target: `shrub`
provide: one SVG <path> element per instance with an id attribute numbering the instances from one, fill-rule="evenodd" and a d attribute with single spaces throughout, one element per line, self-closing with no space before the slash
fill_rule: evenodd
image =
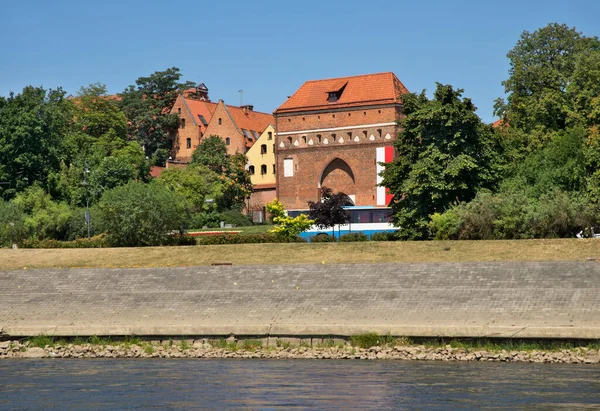
<path id="1" fill-rule="evenodd" d="M 169 233 L 181 230 L 188 213 L 187 203 L 182 196 L 171 191 L 162 185 L 151 183 L 131 182 L 125 185 L 106 191 L 98 205 L 107 234 L 107 243 L 112 246 L 148 246 L 165 244 L 169 242 Z"/>
<path id="2" fill-rule="evenodd" d="M 428 225 L 430 236 L 436 240 L 446 240 L 457 239 L 460 231 L 462 221 L 458 213 L 455 209 L 451 209 L 442 214 L 436 213 L 430 216 L 430 221 Z"/>
<path id="3" fill-rule="evenodd" d="M 250 220 L 248 216 L 243 214 L 238 210 L 226 210 L 219 214 L 220 221 L 222 221 L 227 224 L 231 224 L 234 226 L 240 227 L 245 226 L 249 226 L 253 225 L 252 221 Z"/>
<path id="4" fill-rule="evenodd" d="M 0 200 L 0 247 L 5 246 L 12 246 L 12 243 L 20 243 L 27 235 L 27 233 L 24 221 L 23 215 L 17 206 L 11 203 Z"/>
<path id="5" fill-rule="evenodd" d="M 26 240 L 22 241 L 21 246 L 23 248 L 103 248 L 108 246 L 104 233 L 90 238 L 89 242 L 87 238 L 82 238 L 70 241 L 60 241 L 51 239 L 41 240 Z"/>
<path id="6" fill-rule="evenodd" d="M 262 234 L 249 234 L 245 235 L 229 234 L 210 235 L 198 237 L 195 238 L 198 245 L 213 245 L 236 244 L 265 243 L 294 243 L 305 242 L 307 241 L 300 237 L 284 237 L 269 233 Z"/>
<path id="7" fill-rule="evenodd" d="M 396 232 L 377 232 L 379 233 L 375 233 L 370 237 L 371 241 L 398 241 L 399 239 L 397 235 L 396 237 Z"/>
<path id="8" fill-rule="evenodd" d="M 314 243 L 325 242 L 336 242 L 336 238 L 325 233 L 320 233 L 318 234 L 310 237 L 310 242 L 316 242 Z"/>
<path id="9" fill-rule="evenodd" d="M 369 237 L 365 234 L 361 232 L 358 232 L 354 233 L 350 233 L 340 236 L 339 241 L 340 242 L 359 242 L 368 241 Z"/>

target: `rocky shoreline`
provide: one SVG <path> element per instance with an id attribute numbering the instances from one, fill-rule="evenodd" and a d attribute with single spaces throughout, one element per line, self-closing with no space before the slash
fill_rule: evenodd
<path id="1" fill-rule="evenodd" d="M 0 341 L 0 358 L 167 358 L 206 358 L 210 359 L 223 358 L 269 359 L 335 359 L 445 361 L 552 363 L 577 364 L 600 364 L 600 350 L 584 348 L 565 349 L 558 351 L 511 351 L 507 350 L 489 351 L 477 349 L 454 348 L 449 345 L 434 347 L 422 345 L 394 346 L 378 346 L 367 348 L 354 347 L 349 344 L 326 347 L 265 347 L 241 348 L 229 347 L 223 348 L 214 346 L 201 341 L 196 341 L 189 344 L 171 345 L 158 343 L 118 344 L 59 344 L 43 347 L 33 346 L 27 341 Z"/>

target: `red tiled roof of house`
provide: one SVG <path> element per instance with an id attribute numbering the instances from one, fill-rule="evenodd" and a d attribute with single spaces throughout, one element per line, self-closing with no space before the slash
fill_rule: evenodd
<path id="1" fill-rule="evenodd" d="M 270 114 L 255 111 L 247 109 L 246 110 L 240 107 L 226 105 L 226 107 L 234 121 L 239 129 L 244 129 L 257 132 L 259 136 L 270 124 L 274 124 L 274 117 Z M 248 147 L 252 146 L 254 140 L 245 142 Z"/>
<path id="2" fill-rule="evenodd" d="M 199 120 L 199 115 L 202 115 L 209 124 L 212 117 L 216 109 L 217 104 L 209 101 L 204 101 L 186 98 L 184 98 L 185 103 L 192 113 L 194 119 L 200 126 L 202 130 L 206 130 L 206 126 Z"/>
<path id="3" fill-rule="evenodd" d="M 274 113 L 290 111 L 358 106 L 368 104 L 384 104 L 397 102 L 402 94 L 409 94 L 408 90 L 392 72 L 379 73 L 321 80 L 311 80 L 306 82 L 284 103 Z M 334 102 L 329 102 L 328 93 L 338 91 L 343 88 L 338 100 Z"/>

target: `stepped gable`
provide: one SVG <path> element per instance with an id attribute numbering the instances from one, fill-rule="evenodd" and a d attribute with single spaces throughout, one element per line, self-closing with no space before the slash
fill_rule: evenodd
<path id="1" fill-rule="evenodd" d="M 403 94 L 409 94 L 408 90 L 393 72 L 380 73 L 354 76 L 348 77 L 306 81 L 292 96 L 274 112 L 279 113 L 301 110 L 314 110 L 349 107 L 367 104 L 384 104 L 397 102 Z M 331 101 L 329 97 L 331 93 L 338 93 L 337 101 Z"/>

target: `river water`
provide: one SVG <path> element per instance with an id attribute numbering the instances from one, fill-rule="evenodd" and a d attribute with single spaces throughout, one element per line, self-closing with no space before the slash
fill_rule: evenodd
<path id="1" fill-rule="evenodd" d="M 194 360 L 156 359 L 140 360 L 112 359 L 8 360 L 0 360 L 0 410 L 288 410 L 365 410 L 430 409 L 561 409 L 600 408 L 600 365 L 527 364 L 519 363 L 480 363 L 335 360 Z"/>

